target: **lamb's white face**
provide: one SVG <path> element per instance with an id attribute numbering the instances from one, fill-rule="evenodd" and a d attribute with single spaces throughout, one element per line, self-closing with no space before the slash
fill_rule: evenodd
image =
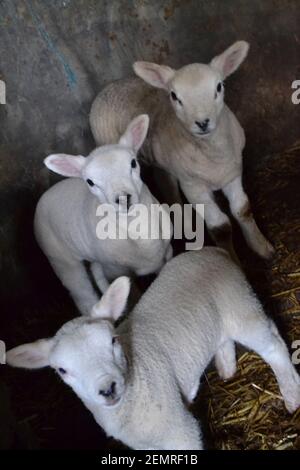
<path id="1" fill-rule="evenodd" d="M 190 64 L 175 72 L 174 78 L 168 84 L 168 89 L 171 103 L 177 116 L 188 131 L 196 137 L 205 137 L 215 130 L 217 126 L 219 117 L 224 104 L 224 89 L 223 80 L 221 74 L 208 65 L 200 64 Z"/>
<path id="2" fill-rule="evenodd" d="M 140 195 L 143 184 L 140 175 L 140 167 L 136 155 L 132 149 L 118 145 L 102 146 L 92 152 L 88 158 L 88 161 L 82 172 L 83 178 L 86 182 L 91 192 L 98 198 L 101 203 L 108 203 L 114 206 L 116 210 L 120 210 L 126 212 L 131 206 L 140 202 Z"/>
<path id="3" fill-rule="evenodd" d="M 130 285 L 128 277 L 120 277 L 112 283 L 100 300 L 94 307 L 90 316 L 76 318 L 63 325 L 53 338 L 43 339 L 16 347 L 8 352 L 6 358 L 9 365 L 30 369 L 51 366 L 61 377 L 64 382 L 69 385 L 88 407 L 98 406 L 113 407 L 119 404 L 126 388 L 127 361 L 113 324 L 121 315 L 125 308 L 129 293 Z"/>
<path id="4" fill-rule="evenodd" d="M 120 342 L 110 321 L 92 318 L 80 321 L 76 320 L 68 323 L 56 335 L 53 346 L 49 355 L 49 364 L 84 402 L 107 406 L 114 406 L 119 402 L 125 390 L 127 363 Z"/>
<path id="5" fill-rule="evenodd" d="M 164 65 L 160 65 L 148 62 L 136 62 L 134 65 L 134 70 L 136 74 L 152 86 L 164 89 L 168 92 L 172 106 L 178 118 L 189 132 L 196 138 L 206 138 L 210 136 L 217 127 L 219 118 L 224 104 L 224 89 L 223 80 L 237 69 L 245 58 L 249 49 L 249 45 L 243 41 L 238 41 L 218 56 L 213 59 L 208 65 L 197 63 L 188 65 L 176 70 Z"/>
<path id="6" fill-rule="evenodd" d="M 113 145 L 107 145 L 96 148 L 87 158 L 80 156 L 75 156 L 63 154 L 53 154 L 47 157 L 44 162 L 47 167 L 55 172 L 64 176 L 82 178 L 93 195 L 97 197 L 100 203 L 107 203 L 112 205 L 118 211 L 127 212 L 131 206 L 140 202 L 140 196 L 143 184 L 140 175 L 140 168 L 137 159 L 137 154 L 143 143 L 146 137 L 149 125 L 149 117 L 146 115 L 139 115 L 130 122 L 126 130 L 117 143 Z"/>

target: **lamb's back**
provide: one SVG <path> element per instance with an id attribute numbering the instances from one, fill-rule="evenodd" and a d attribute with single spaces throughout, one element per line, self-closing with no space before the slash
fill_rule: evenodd
<path id="1" fill-rule="evenodd" d="M 43 250 L 49 255 L 54 255 L 54 251 L 66 250 L 67 246 L 70 250 L 77 252 L 79 247 L 84 243 L 86 238 L 88 238 L 87 233 L 90 227 L 89 221 L 92 210 L 91 205 L 91 195 L 87 187 L 85 182 L 78 178 L 67 178 L 55 184 L 44 193 L 37 204 L 34 220 L 34 229 L 37 240 Z M 58 249 L 57 242 L 61 242 L 61 248 Z"/>
<path id="2" fill-rule="evenodd" d="M 131 314 L 129 321 L 132 332 L 132 340 L 139 344 L 149 344 L 150 349 L 154 347 L 165 349 L 170 356 L 181 358 L 184 356 L 191 357 L 201 352 L 204 362 L 213 354 L 221 341 L 224 330 L 224 324 L 234 308 L 234 291 L 247 289 L 247 284 L 242 273 L 230 259 L 228 254 L 224 250 L 213 247 L 207 247 L 197 252 L 193 251 L 182 254 L 174 258 L 165 265 L 159 276 L 149 288 Z M 238 296 L 243 295 L 238 292 Z"/>
<path id="3" fill-rule="evenodd" d="M 159 103 L 162 92 L 150 86 L 138 77 L 131 77 L 117 80 L 109 84 L 101 91 L 93 102 L 90 114 L 90 123 L 92 132 L 97 145 L 112 144 L 116 143 L 124 132 L 132 119 L 141 114 L 148 114 L 153 121 L 156 108 Z"/>

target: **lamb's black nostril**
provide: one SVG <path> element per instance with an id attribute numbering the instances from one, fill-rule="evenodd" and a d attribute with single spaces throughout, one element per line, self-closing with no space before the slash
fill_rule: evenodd
<path id="1" fill-rule="evenodd" d="M 205 121 L 198 122 L 200 121 L 195 121 L 196 125 L 203 131 L 205 132 L 207 130 L 209 123 L 210 120 L 208 119 L 203 120 Z"/>
<path id="2" fill-rule="evenodd" d="M 120 196 L 117 196 L 115 199 L 115 203 L 124 205 L 126 200 L 127 210 L 130 208 L 131 204 L 131 200 L 132 196 L 129 194 L 124 194 Z"/>
<path id="3" fill-rule="evenodd" d="M 127 194 L 127 209 L 128 211 L 131 205 L 131 195 L 129 194 Z"/>
<path id="4" fill-rule="evenodd" d="M 110 390 L 110 394 L 113 395 L 114 395 L 116 387 L 116 382 L 112 382 Z"/>
<path id="5" fill-rule="evenodd" d="M 99 390 L 99 395 L 101 395 L 107 398 L 114 395 L 115 394 L 116 386 L 116 382 L 112 382 L 110 388 L 106 390 Z"/>

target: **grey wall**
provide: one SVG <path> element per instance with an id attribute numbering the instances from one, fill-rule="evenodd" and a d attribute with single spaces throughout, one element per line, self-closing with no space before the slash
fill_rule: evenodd
<path id="1" fill-rule="evenodd" d="M 237 112 L 247 132 L 247 166 L 252 167 L 267 154 L 292 144 L 299 136 L 299 108 L 291 103 L 291 82 L 300 76 L 300 11 L 298 0 L 115 0 L 108 1 L 83 0 L 0 0 L 0 76 L 7 84 L 7 105 L 0 105 L 0 232 L 1 278 L 6 284 L 5 296 L 9 301 L 23 290 L 33 289 L 35 280 L 30 269 L 35 262 L 33 255 L 34 245 L 31 226 L 34 206 L 39 195 L 54 179 L 43 166 L 42 159 L 52 151 L 85 152 L 92 147 L 92 142 L 88 127 L 88 113 L 92 99 L 100 88 L 109 81 L 131 73 L 131 63 L 137 59 L 156 61 L 176 67 L 195 61 L 207 61 L 237 39 L 247 39 L 251 44 L 250 55 L 241 70 L 227 82 L 227 99 L 232 108 Z"/>

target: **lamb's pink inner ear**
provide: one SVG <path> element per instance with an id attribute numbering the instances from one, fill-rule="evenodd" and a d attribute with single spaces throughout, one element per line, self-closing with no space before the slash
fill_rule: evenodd
<path id="1" fill-rule="evenodd" d="M 211 63 L 213 67 L 217 68 L 224 78 L 232 74 L 240 65 L 244 60 L 247 55 L 249 48 L 249 44 L 244 41 L 238 41 L 226 50 L 220 55 L 214 58 Z"/>
<path id="2" fill-rule="evenodd" d="M 35 342 L 31 343 L 24 344 L 8 351 L 6 357 L 7 364 L 16 367 L 32 369 L 36 368 L 40 368 L 48 366 L 49 362 L 49 354 L 51 349 L 53 345 L 53 339 L 42 339 Z"/>
<path id="3" fill-rule="evenodd" d="M 133 67 L 136 74 L 148 83 L 153 86 L 158 88 L 167 89 L 167 85 L 169 81 L 173 78 L 174 74 L 174 70 L 168 66 L 160 65 L 153 63 L 140 61 L 135 63 Z"/>
<path id="4" fill-rule="evenodd" d="M 85 158 L 82 156 L 75 156 L 60 154 L 55 155 L 51 155 L 44 160 L 45 164 L 48 168 L 57 173 L 63 176 L 72 177 L 80 177 L 82 169 L 85 163 Z"/>
<path id="5" fill-rule="evenodd" d="M 163 79 L 163 77 L 158 68 L 151 67 L 145 66 L 144 69 L 145 74 L 150 82 L 152 82 L 155 86 L 159 87 L 164 88 L 166 84 L 165 83 Z"/>
<path id="6" fill-rule="evenodd" d="M 130 281 L 128 277 L 122 276 L 115 280 L 110 286 L 104 294 L 101 299 L 93 308 L 91 314 L 94 317 L 109 319 L 112 321 L 116 321 L 121 315 L 125 309 L 130 289 Z"/>
<path id="7" fill-rule="evenodd" d="M 236 69 L 236 65 L 239 60 L 240 53 L 238 52 L 240 51 L 234 51 L 226 58 L 223 69 L 223 73 L 225 77 L 229 75 Z"/>
<path id="8" fill-rule="evenodd" d="M 135 118 L 129 125 L 124 134 L 120 139 L 119 143 L 133 149 L 137 153 L 144 141 L 146 137 L 149 125 L 149 119 L 148 115 L 140 115 Z"/>
<path id="9" fill-rule="evenodd" d="M 132 128 L 131 130 L 132 142 L 132 146 L 135 151 L 138 151 L 142 145 L 145 139 L 147 133 L 149 122 L 148 116 L 147 118 L 143 117 L 143 118 L 139 119 L 136 123 Z"/>

